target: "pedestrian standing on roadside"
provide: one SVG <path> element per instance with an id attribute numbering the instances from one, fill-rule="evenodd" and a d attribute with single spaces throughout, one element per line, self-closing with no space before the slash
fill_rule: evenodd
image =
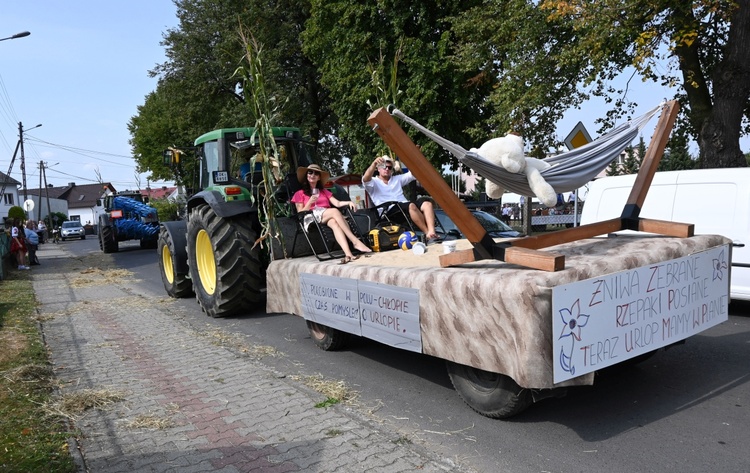
<path id="1" fill-rule="evenodd" d="M 27 245 L 29 265 L 40 265 L 36 254 L 38 249 L 39 242 L 39 238 L 37 233 L 34 228 L 34 222 L 30 220 L 26 222 L 25 235 Z"/>
<path id="2" fill-rule="evenodd" d="M 46 241 L 48 237 L 47 234 L 47 228 L 45 223 L 44 220 L 40 220 L 38 226 L 37 232 L 39 236 L 39 243 L 42 244 Z"/>
<path id="3" fill-rule="evenodd" d="M 11 231 L 11 251 L 15 256 L 19 270 L 27 270 L 31 268 L 26 265 L 26 255 L 27 249 L 25 243 L 25 232 L 23 231 L 23 227 L 19 219 L 15 219 Z"/>

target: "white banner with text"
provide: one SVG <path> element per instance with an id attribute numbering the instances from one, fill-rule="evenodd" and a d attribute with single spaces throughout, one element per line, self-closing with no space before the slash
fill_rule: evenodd
<path id="1" fill-rule="evenodd" d="M 558 383 L 626 360 L 695 335 L 728 319 L 729 289 L 729 245 L 724 245 L 685 257 L 564 285 L 553 288 L 552 311 L 554 382 Z"/>
<path id="2" fill-rule="evenodd" d="M 421 353 L 422 349 L 419 319 L 419 291 L 415 289 L 325 275 L 302 273 L 300 277 L 300 286 L 302 298 L 302 314 L 305 319 L 346 332 L 366 337 L 391 346 Z"/>

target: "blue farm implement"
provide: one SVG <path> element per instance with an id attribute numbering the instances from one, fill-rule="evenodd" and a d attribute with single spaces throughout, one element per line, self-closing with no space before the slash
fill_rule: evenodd
<path id="1" fill-rule="evenodd" d="M 150 249 L 156 249 L 159 232 L 159 223 L 156 209 L 144 203 L 140 193 L 129 192 L 106 196 L 104 205 L 106 213 L 99 216 L 99 233 L 100 247 L 104 253 L 113 253 L 118 251 L 120 241 L 135 240 L 140 240 L 141 248 Z"/>

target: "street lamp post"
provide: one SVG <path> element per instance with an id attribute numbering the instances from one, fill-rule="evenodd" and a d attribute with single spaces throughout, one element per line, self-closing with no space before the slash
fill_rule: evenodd
<path id="1" fill-rule="evenodd" d="M 1 41 L 12 39 L 15 39 L 28 36 L 32 33 L 25 31 L 13 35 L 9 37 L 4 38 L 0 38 L 0 42 Z"/>

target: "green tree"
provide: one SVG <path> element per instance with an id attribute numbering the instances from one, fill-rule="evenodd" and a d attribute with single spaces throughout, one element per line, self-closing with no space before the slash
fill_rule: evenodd
<path id="1" fill-rule="evenodd" d="M 486 181 L 484 177 L 479 177 L 475 184 L 474 190 L 472 193 L 472 200 L 478 201 L 481 199 L 481 195 L 486 192 Z"/>
<path id="2" fill-rule="evenodd" d="M 450 32 L 452 18 L 466 8 L 481 4 L 479 0 L 438 2 L 422 0 L 371 2 L 354 2 L 322 0 L 312 0 L 311 16 L 302 34 L 303 49 L 313 61 L 321 75 L 321 81 L 330 92 L 332 109 L 339 121 L 338 137 L 350 144 L 353 152 L 352 167 L 355 172 L 362 171 L 383 148 L 383 142 L 369 127 L 366 121 L 371 112 L 366 102 L 376 102 L 371 83 L 373 70 L 377 69 L 381 57 L 385 58 L 384 63 L 390 64 L 400 51 L 401 62 L 398 67 L 398 83 L 401 90 L 399 108 L 432 130 L 456 142 L 471 144 L 473 139 L 467 132 L 473 127 L 478 127 L 482 118 L 483 102 L 489 90 L 489 85 L 471 80 L 478 71 L 458 70 L 453 60 L 453 38 Z M 449 155 L 423 136 L 405 128 L 434 164 L 453 162 Z M 485 140 L 490 130 L 486 129 L 482 135 Z"/>
<path id="3" fill-rule="evenodd" d="M 61 226 L 63 222 L 68 220 L 68 216 L 66 214 L 59 212 L 52 212 L 51 221 L 50 220 L 50 216 L 45 217 L 45 221 L 47 226 L 50 231 L 55 227 Z"/>
<path id="4" fill-rule="evenodd" d="M 302 52 L 299 36 L 309 15 L 309 3 L 285 1 L 270 3 L 257 0 L 175 0 L 179 25 L 165 33 L 163 42 L 166 52 L 167 60 L 150 71 L 150 75 L 159 79 L 156 90 L 147 96 L 144 103 L 129 123 L 133 153 L 141 172 L 152 172 L 151 179 L 172 178 L 172 171 L 161 164 L 161 152 L 169 146 L 188 147 L 198 135 L 222 127 L 248 126 L 254 124 L 239 77 L 233 75 L 245 52 L 239 32 L 240 24 L 253 25 L 252 33 L 258 43 L 264 45 L 264 65 L 266 81 L 274 102 L 273 114 L 269 118 L 275 126 L 297 126 L 316 143 L 325 165 L 335 171 L 341 168 L 342 144 L 332 136 L 337 121 L 330 111 L 328 92 L 320 86 L 317 70 Z"/>
<path id="5" fill-rule="evenodd" d="M 623 162 L 622 170 L 622 174 L 634 174 L 638 172 L 640 168 L 641 157 L 638 154 L 638 150 L 632 146 L 628 146 L 625 150 L 626 157 Z"/>
<path id="6" fill-rule="evenodd" d="M 632 111 L 636 104 L 628 99 L 626 90 L 615 90 L 611 81 L 632 65 L 641 78 L 665 85 L 682 85 L 676 97 L 680 100 L 688 132 L 699 143 L 701 167 L 729 167 L 746 165 L 739 147 L 739 138 L 750 131 L 748 100 L 750 96 L 750 0 L 703 0 L 695 2 L 677 2 L 673 0 L 603 0 L 595 2 L 580 0 L 544 0 L 540 2 L 509 0 L 502 2 L 486 2 L 462 13 L 454 28 L 460 43 L 458 58 L 468 68 L 480 67 L 482 79 L 492 83 L 493 90 L 488 99 L 493 108 L 489 121 L 495 123 L 523 123 L 525 136 L 537 143 L 553 141 L 555 124 L 566 110 L 580 105 L 591 96 L 602 96 L 613 108 L 601 122 L 603 127 L 610 127 L 614 120 Z"/>
<path id="7" fill-rule="evenodd" d="M 608 176 L 613 176 L 622 175 L 623 173 L 620 165 L 619 164 L 619 159 L 614 159 L 605 170 L 605 174 Z"/>
<path id="8" fill-rule="evenodd" d="M 659 163 L 658 171 L 686 170 L 695 168 L 697 163 L 690 154 L 686 137 L 682 134 L 677 133 L 672 135 L 667 144 L 664 155 Z"/>

